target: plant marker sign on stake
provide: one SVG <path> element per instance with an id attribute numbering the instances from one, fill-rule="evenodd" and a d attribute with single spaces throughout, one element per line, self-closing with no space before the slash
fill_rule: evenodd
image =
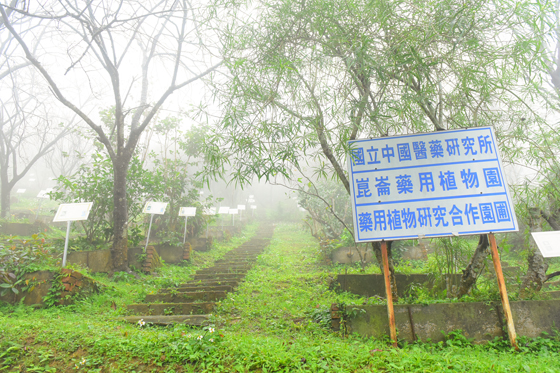
<path id="1" fill-rule="evenodd" d="M 424 237 L 441 237 L 518 231 L 518 226 L 497 146 L 495 134 L 490 126 L 464 129 L 350 141 L 348 159 L 355 242 L 382 242 L 382 248 L 390 240 L 414 239 Z M 508 320 L 510 339 L 515 346 L 515 332 L 512 321 Z M 504 309 L 509 307 L 504 287 L 500 287 Z M 391 338 L 397 338 L 394 323 L 391 327 Z M 394 321 L 394 315 L 389 314 L 389 319 Z M 499 258 L 493 254 L 493 259 L 499 262 Z M 390 284 L 385 285 L 390 290 Z"/>
<path id="2" fill-rule="evenodd" d="M 212 216 L 216 215 L 216 207 L 211 207 L 209 208 L 205 208 L 203 214 L 203 215 Z M 206 238 L 208 238 L 208 221 L 206 218 Z"/>
<path id="3" fill-rule="evenodd" d="M 243 213 L 241 212 L 246 210 L 246 205 L 237 205 L 237 208 L 239 212 L 240 216 L 240 220 L 241 222 L 242 215 Z"/>
<path id="4" fill-rule="evenodd" d="M 235 226 L 235 221 L 234 216 L 238 214 L 238 209 L 229 209 L 229 214 L 232 215 L 232 226 Z"/>
<path id="5" fill-rule="evenodd" d="M 218 213 L 220 216 L 221 223 L 222 227 L 222 232 L 223 230 L 224 225 L 223 218 L 222 214 L 228 214 L 229 212 L 229 207 L 224 206 L 220 206 L 222 207 L 219 207 Z"/>
<path id="6" fill-rule="evenodd" d="M 164 214 L 168 203 L 164 202 L 155 202 L 151 201 L 146 203 L 142 212 L 145 213 L 151 214 L 148 232 L 146 240 L 146 244 L 144 250 L 144 252 L 146 252 L 149 241 L 151 229 L 153 218 L 155 214 L 162 215 Z"/>
<path id="7" fill-rule="evenodd" d="M 547 258 L 552 257 L 560 257 L 560 231 L 548 231 L 544 232 L 532 232 L 531 234 L 537 246 L 541 252 L 543 257 Z"/>
<path id="8" fill-rule="evenodd" d="M 17 189 L 16 193 L 20 194 L 25 193 L 26 189 Z"/>
<path id="9" fill-rule="evenodd" d="M 179 214 L 178 216 L 183 216 L 185 217 L 184 236 L 183 244 L 185 244 L 186 240 L 187 226 L 187 221 L 189 216 L 196 216 L 196 207 L 180 207 Z"/>
<path id="10" fill-rule="evenodd" d="M 51 188 L 47 188 L 49 189 L 42 190 L 38 193 L 37 198 L 39 198 L 39 205 L 37 210 L 36 219 L 41 211 L 41 209 L 42 201 L 45 199 L 50 199 L 49 195 L 47 194 L 50 193 L 53 189 Z"/>
<path id="11" fill-rule="evenodd" d="M 63 204 L 59 205 L 57 212 L 52 222 L 67 222 L 67 230 L 66 234 L 64 250 L 63 255 L 62 267 L 66 266 L 67 253 L 69 240 L 70 228 L 72 221 L 76 221 L 87 220 L 93 204 L 93 202 L 84 202 L 86 203 L 81 203 Z"/>

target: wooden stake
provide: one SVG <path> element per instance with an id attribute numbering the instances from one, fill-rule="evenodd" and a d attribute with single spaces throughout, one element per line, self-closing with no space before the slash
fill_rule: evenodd
<path id="1" fill-rule="evenodd" d="M 511 346 L 518 350 L 519 350 L 516 340 L 516 335 L 515 328 L 510 307 L 505 283 L 504 279 L 500 260 L 496 242 L 495 237 L 493 233 L 489 233 L 488 236 L 490 243 L 493 262 L 499 288 L 504 314 L 506 319 L 508 335 L 510 342 Z"/>
<path id="2" fill-rule="evenodd" d="M 388 314 L 390 330 L 390 336 L 393 343 L 393 347 L 397 347 L 397 339 L 395 319 L 394 312 L 391 287 L 389 272 L 389 266 L 387 250 L 387 245 L 385 241 L 381 241 L 381 249 L 383 264 L 383 270 L 384 274 Z"/>

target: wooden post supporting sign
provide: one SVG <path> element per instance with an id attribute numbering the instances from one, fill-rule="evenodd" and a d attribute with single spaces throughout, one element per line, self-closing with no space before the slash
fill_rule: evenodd
<path id="1" fill-rule="evenodd" d="M 390 337 L 393 343 L 393 347 L 397 347 L 397 340 L 395 319 L 394 312 L 390 279 L 389 272 L 389 266 L 387 250 L 387 245 L 386 241 L 381 241 L 381 249 L 383 264 L 383 268 L 385 284 L 387 304 L 387 308 L 389 320 L 390 333 Z"/>
<path id="2" fill-rule="evenodd" d="M 503 274 L 495 237 L 493 233 L 489 233 L 488 236 L 490 243 L 493 262 L 499 288 L 505 319 L 506 319 L 508 336 L 510 341 L 511 346 L 518 350 L 519 350 L 516 340 L 516 333 L 511 311 Z"/>

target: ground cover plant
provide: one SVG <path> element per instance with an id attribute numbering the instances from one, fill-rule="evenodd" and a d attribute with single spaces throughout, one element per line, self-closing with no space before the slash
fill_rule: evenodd
<path id="1" fill-rule="evenodd" d="M 375 371 L 398 372 L 484 371 L 509 372 L 555 372 L 560 344 L 556 335 L 532 340 L 521 338 L 522 353 L 514 353 L 505 341 L 498 339 L 486 345 L 475 345 L 459 332 L 449 333 L 447 341 L 436 344 L 423 343 L 411 344 L 402 343 L 399 349 L 390 348 L 386 340 L 378 340 L 332 331 L 329 327 L 331 303 L 361 304 L 366 300 L 355 295 L 335 292 L 329 289 L 329 282 L 334 274 L 332 266 L 326 266 L 317 259 L 318 242 L 297 225 L 277 225 L 270 245 L 235 293 L 231 293 L 215 310 L 211 326 L 201 329 L 178 325 L 171 327 L 126 324 L 118 318 L 126 313 L 124 305 L 139 301 L 149 292 L 184 281 L 199 267 L 209 265 L 227 251 L 249 239 L 257 229 L 253 224 L 241 235 L 207 253 L 195 253 L 193 266 L 164 266 L 156 277 L 116 275 L 112 280 L 103 275 L 93 276 L 108 287 L 103 293 L 79 300 L 74 305 L 44 309 L 37 309 L 21 305 L 0 307 L 0 372 L 62 372 L 66 371 L 113 372 L 149 371 L 184 372 L 286 372 L 299 371 L 322 372 L 364 372 Z"/>

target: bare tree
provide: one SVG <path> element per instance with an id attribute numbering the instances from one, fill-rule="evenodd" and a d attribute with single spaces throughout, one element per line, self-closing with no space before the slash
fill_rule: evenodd
<path id="1" fill-rule="evenodd" d="M 11 88 L 12 93 L 7 100 L 0 98 L 0 194 L 1 216 L 6 217 L 10 211 L 10 198 L 11 192 L 16 183 L 22 179 L 36 162 L 52 150 L 54 145 L 68 133 L 68 125 L 60 124 L 57 118 L 50 118 L 43 103 L 36 97 L 20 90 L 17 86 L 14 71 L 9 76 L 14 84 Z M 3 90 L 7 85 L 0 81 L 0 86 Z"/>
<path id="2" fill-rule="evenodd" d="M 57 66 L 44 64 L 29 49 L 27 40 L 12 26 L 7 13 L 11 8 L 5 5 L 0 6 L 0 11 L 4 23 L 23 49 L 26 57 L 44 77 L 56 98 L 85 121 L 105 148 L 112 160 L 114 171 L 114 239 L 112 249 L 113 270 L 128 270 L 127 243 L 127 229 L 128 223 L 126 189 L 126 177 L 129 164 L 142 134 L 162 106 L 174 92 L 214 71 L 221 63 L 216 64 L 203 71 L 194 71 L 197 66 L 187 66 L 185 61 L 193 61 L 192 54 L 199 56 L 203 47 L 199 34 L 203 22 L 197 19 L 196 11 L 187 0 L 167 1 L 156 1 L 124 0 L 100 3 L 92 1 L 53 0 L 35 9 L 17 11 L 20 15 L 27 18 L 56 20 L 56 28 L 52 29 L 56 44 L 44 50 L 41 56 L 46 61 L 56 56 L 57 60 L 63 60 L 68 66 L 63 76 Z M 113 126 L 105 126 L 102 121 L 86 113 L 85 108 L 77 105 L 64 86 L 70 84 L 67 75 L 79 76 L 82 83 L 80 90 L 90 89 L 90 94 L 106 104 L 108 99 L 115 110 Z M 111 92 L 103 92 L 103 87 L 109 87 Z M 188 43 L 189 36 L 193 38 L 193 43 Z"/>
<path id="3" fill-rule="evenodd" d="M 13 188 L 27 173 L 35 163 L 51 150 L 58 140 L 66 135 L 66 125 L 58 126 L 60 120 L 49 116 L 43 99 L 38 98 L 39 93 L 34 84 L 23 84 L 24 79 L 28 81 L 32 79 L 32 75 L 27 67 L 32 64 L 16 52 L 19 47 L 13 36 L 9 32 L 0 33 L 0 90 L 4 94 L 0 96 L 0 202 L 1 209 L 0 214 L 4 218 L 10 213 L 10 196 Z M 14 18 L 13 7 L 18 4 L 18 0 L 12 0 L 6 15 L 6 19 Z M 25 26 L 23 33 L 31 32 L 34 27 Z M 4 18 L 0 22 L 0 30 L 5 29 Z M 40 44 L 40 37 L 33 44 L 35 48 Z"/>

